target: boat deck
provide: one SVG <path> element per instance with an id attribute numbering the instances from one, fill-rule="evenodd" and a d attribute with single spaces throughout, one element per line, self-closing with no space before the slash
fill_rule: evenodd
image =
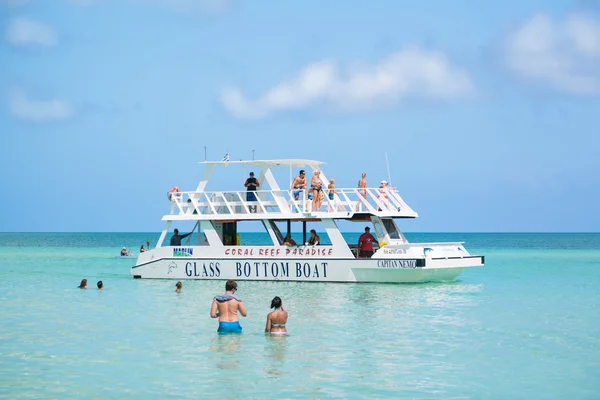
<path id="1" fill-rule="evenodd" d="M 285 190 L 262 190 L 251 192 L 244 191 L 182 192 L 172 196 L 170 213 L 164 216 L 162 220 L 222 220 L 285 219 L 336 218 L 351 218 L 355 215 L 366 214 L 389 217 L 404 218 L 415 218 L 419 215 L 407 205 L 395 189 L 386 190 L 387 199 L 378 188 L 366 188 L 364 197 L 357 188 L 347 189 L 337 189 L 332 201 L 328 196 L 327 189 L 323 190 L 324 197 L 320 208 L 316 209 L 313 201 L 307 192 L 302 192 L 295 198 L 295 191 Z M 247 201 L 247 193 L 254 193 L 257 201 Z"/>

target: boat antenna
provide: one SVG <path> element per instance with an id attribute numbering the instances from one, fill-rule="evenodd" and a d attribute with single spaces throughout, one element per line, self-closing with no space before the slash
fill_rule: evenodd
<path id="1" fill-rule="evenodd" d="M 205 145 L 204 147 L 204 152 L 205 160 L 204 160 L 206 163 L 207 159 L 207 149 Z"/>
<path id="2" fill-rule="evenodd" d="M 254 158 L 255 151 L 253 148 L 252 153 L 252 159 L 254 162 L 255 156 Z"/>
<path id="3" fill-rule="evenodd" d="M 386 167 L 387 169 L 388 176 L 389 186 L 392 187 L 392 183 L 390 171 L 389 166 L 387 152 L 385 152 Z"/>

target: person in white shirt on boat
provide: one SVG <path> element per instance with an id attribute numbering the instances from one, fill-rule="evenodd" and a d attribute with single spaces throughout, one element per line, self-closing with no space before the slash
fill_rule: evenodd
<path id="1" fill-rule="evenodd" d="M 174 229 L 174 233 L 170 240 L 170 246 L 181 246 L 181 240 L 189 236 L 193 233 L 193 231 L 183 235 L 179 235 L 179 233 L 178 229 Z"/>

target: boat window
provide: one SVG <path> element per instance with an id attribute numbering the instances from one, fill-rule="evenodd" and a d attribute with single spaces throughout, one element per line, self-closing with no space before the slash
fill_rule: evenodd
<path id="1" fill-rule="evenodd" d="M 383 224 L 385 228 L 385 229 L 389 235 L 390 239 L 401 239 L 400 234 L 398 229 L 393 219 L 382 219 Z"/>
<path id="2" fill-rule="evenodd" d="M 383 238 L 385 237 L 385 233 L 382 228 L 381 224 L 377 221 L 373 221 L 373 225 L 376 233 L 377 238 Z"/>

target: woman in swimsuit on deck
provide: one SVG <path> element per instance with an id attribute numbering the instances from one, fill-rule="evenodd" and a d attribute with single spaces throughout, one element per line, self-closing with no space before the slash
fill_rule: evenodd
<path id="1" fill-rule="evenodd" d="M 313 177 L 311 181 L 311 189 L 313 196 L 313 211 L 319 211 L 321 206 L 321 201 L 322 201 L 321 197 L 322 186 L 323 184 L 320 177 L 320 171 L 316 170 Z"/>
<path id="2" fill-rule="evenodd" d="M 267 315 L 267 319 L 265 331 L 267 333 L 282 335 L 287 335 L 286 325 L 288 317 L 288 313 L 283 308 L 281 297 L 275 296 L 271 303 L 271 308 L 276 309 Z"/>
<path id="3" fill-rule="evenodd" d="M 367 197 L 366 190 L 367 184 L 366 177 L 366 173 L 362 173 L 362 176 L 358 183 L 358 190 L 359 196 L 358 201 L 356 207 L 356 211 L 358 211 L 362 201 L 366 201 L 366 195 Z"/>

